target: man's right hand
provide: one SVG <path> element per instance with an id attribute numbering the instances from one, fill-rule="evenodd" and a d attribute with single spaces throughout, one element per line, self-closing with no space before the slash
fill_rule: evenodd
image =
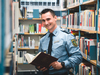
<path id="1" fill-rule="evenodd" d="M 44 72 L 45 71 L 48 69 L 44 67 L 42 68 L 39 66 L 36 68 L 39 69 L 39 70 Z"/>

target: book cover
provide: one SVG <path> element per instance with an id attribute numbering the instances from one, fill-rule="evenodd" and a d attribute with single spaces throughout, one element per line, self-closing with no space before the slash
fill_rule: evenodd
<path id="1" fill-rule="evenodd" d="M 53 62 L 58 60 L 58 59 L 49 55 L 42 52 L 40 52 L 35 56 L 31 55 L 33 54 L 26 53 L 25 56 L 29 64 L 31 64 L 37 66 L 49 68 L 49 65 Z"/>

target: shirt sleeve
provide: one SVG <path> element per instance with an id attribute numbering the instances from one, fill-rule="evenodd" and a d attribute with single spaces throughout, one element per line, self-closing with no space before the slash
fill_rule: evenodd
<path id="1" fill-rule="evenodd" d="M 39 47 L 38 52 L 41 52 L 43 50 L 41 48 L 42 40 L 40 40 L 40 44 Z"/>
<path id="2" fill-rule="evenodd" d="M 63 62 L 65 62 L 65 67 L 67 68 L 71 68 L 75 67 L 75 66 L 80 64 L 82 61 L 82 54 L 79 47 L 76 43 L 75 38 L 72 34 L 68 34 L 66 38 L 67 42 L 66 43 L 66 48 L 69 55 L 69 58 Z"/>

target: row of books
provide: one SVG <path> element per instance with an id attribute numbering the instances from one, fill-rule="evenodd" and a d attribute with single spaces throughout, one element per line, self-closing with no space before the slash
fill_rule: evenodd
<path id="1" fill-rule="evenodd" d="M 84 63 L 79 64 L 79 75 L 96 75 L 96 71 L 94 70 L 96 70 L 95 66 L 92 65 L 88 63 L 84 62 Z"/>
<path id="2" fill-rule="evenodd" d="M 67 7 L 72 7 L 72 6 L 75 6 L 79 4 L 82 4 L 83 2 L 86 2 L 86 1 L 93 1 L 93 0 L 67 0 Z M 95 0 L 94 0 L 95 1 Z"/>
<path id="3" fill-rule="evenodd" d="M 23 7 L 21 11 L 19 8 L 19 18 L 27 18 L 27 8 L 25 7 Z M 33 13 L 31 14 L 33 15 Z M 32 17 L 33 17 L 34 16 L 32 16 Z"/>
<path id="4" fill-rule="evenodd" d="M 41 23 L 37 23 L 33 24 L 25 25 L 20 24 L 19 26 L 19 30 L 21 30 L 18 32 L 23 33 L 28 33 L 32 34 L 37 33 L 46 33 L 48 30 L 44 27 L 43 26 Z"/>
<path id="5" fill-rule="evenodd" d="M 80 49 L 82 52 L 82 53 L 86 54 L 83 56 L 89 60 L 96 60 L 96 44 L 97 46 L 96 41 L 97 43 L 96 39 L 85 39 L 85 37 L 81 37 L 80 40 Z"/>
<path id="6" fill-rule="evenodd" d="M 91 1 L 96 1 L 94 0 L 80 0 L 80 4 L 84 3 L 82 2 Z"/>
<path id="7" fill-rule="evenodd" d="M 97 45 L 96 42 L 97 44 L 97 40 L 95 39 L 88 39 L 84 37 L 80 37 L 80 43 L 79 40 L 79 36 L 76 36 L 77 43 L 79 43 L 79 46 L 82 53 L 84 57 L 88 59 L 89 60 L 96 60 L 96 51 L 97 47 L 96 49 Z"/>
<path id="8" fill-rule="evenodd" d="M 98 20 L 98 31 L 100 31 L 100 10 L 99 8 Z"/>
<path id="9" fill-rule="evenodd" d="M 30 18 L 28 19 L 33 18 L 39 18 L 40 14 L 39 13 L 39 9 L 34 9 L 30 11 L 27 10 L 27 7 L 23 7 L 22 9 L 19 9 L 19 18 Z"/>
<path id="10" fill-rule="evenodd" d="M 68 19 L 68 27 L 74 28 L 78 28 L 79 24 L 79 12 L 74 12 L 76 13 L 71 13 L 65 18 Z"/>
<path id="11" fill-rule="evenodd" d="M 80 29 L 95 30 L 95 26 L 96 28 L 95 23 L 95 11 L 93 10 L 83 10 L 85 11 L 81 11 L 80 16 Z"/>
<path id="12" fill-rule="evenodd" d="M 39 46 L 39 41 L 37 42 L 33 39 L 31 39 L 29 35 L 26 40 L 26 38 L 24 38 L 24 35 L 20 35 L 22 36 L 18 39 L 18 47 L 21 48 L 27 48 L 34 49 L 36 47 L 34 46 Z"/>
<path id="13" fill-rule="evenodd" d="M 29 52 L 25 51 L 18 51 L 18 63 L 26 63 L 24 64 L 28 63 L 24 55 Z M 33 51 L 33 54 L 31 55 L 35 56 L 38 52 L 39 51 Z"/>
<path id="14" fill-rule="evenodd" d="M 97 64 L 100 65 L 100 42 L 98 42 L 97 45 Z"/>
<path id="15" fill-rule="evenodd" d="M 95 31 L 95 26 L 96 28 L 95 24 L 96 16 L 95 15 L 95 11 L 93 10 L 83 10 L 85 11 L 81 11 L 80 16 L 79 15 L 79 12 L 71 13 L 68 15 L 69 16 L 65 18 L 68 19 L 68 27 L 74 28 L 78 28 L 82 29 L 91 30 Z M 80 21 L 79 23 L 79 18 L 80 17 Z"/>
<path id="16" fill-rule="evenodd" d="M 21 5 L 34 6 L 59 6 L 60 2 L 60 0 L 29 0 L 27 1 L 21 1 Z"/>

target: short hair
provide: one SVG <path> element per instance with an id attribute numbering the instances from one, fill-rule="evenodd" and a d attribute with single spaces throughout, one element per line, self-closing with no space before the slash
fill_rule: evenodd
<path id="1" fill-rule="evenodd" d="M 47 9 L 43 9 L 41 12 L 41 15 L 46 13 L 49 12 L 51 13 L 53 17 L 55 16 L 55 12 L 51 9 L 45 8 Z"/>

